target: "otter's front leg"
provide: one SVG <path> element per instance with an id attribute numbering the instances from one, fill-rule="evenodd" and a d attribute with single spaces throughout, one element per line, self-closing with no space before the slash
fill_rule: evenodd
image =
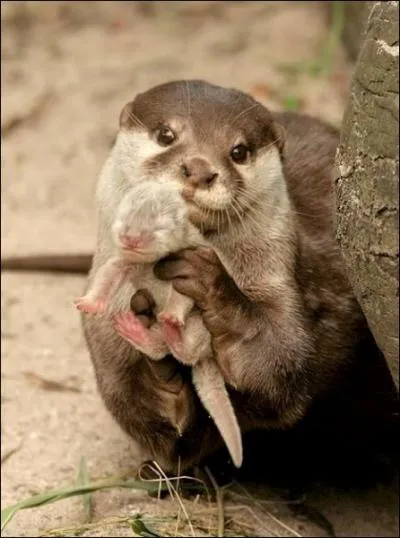
<path id="1" fill-rule="evenodd" d="M 314 379 L 319 375 L 319 363 L 316 359 L 311 330 L 306 317 L 302 315 L 300 295 L 295 281 L 286 286 L 288 293 L 283 294 L 280 287 L 276 288 L 266 279 L 262 286 L 264 297 L 253 299 L 239 288 L 223 266 L 215 252 L 209 248 L 184 249 L 172 258 L 163 260 L 156 265 L 155 273 L 158 278 L 172 282 L 175 289 L 193 299 L 201 312 L 204 323 L 211 335 L 214 355 L 226 382 L 242 394 L 253 394 L 258 400 L 260 426 L 290 427 L 303 417 L 312 400 L 315 387 Z"/>
<path id="2" fill-rule="evenodd" d="M 91 314 L 102 313 L 105 311 L 106 303 L 111 294 L 111 292 L 117 290 L 120 285 L 127 275 L 129 268 L 125 262 L 118 257 L 112 257 L 99 268 L 90 287 L 84 296 L 75 299 L 74 303 L 78 310 Z"/>

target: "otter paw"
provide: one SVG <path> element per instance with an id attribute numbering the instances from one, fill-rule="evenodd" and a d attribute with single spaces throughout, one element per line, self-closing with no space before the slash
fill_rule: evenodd
<path id="1" fill-rule="evenodd" d="M 164 339 L 168 346 L 171 350 L 174 356 L 179 359 L 182 355 L 182 351 L 183 345 L 181 329 L 183 324 L 177 317 L 171 314 L 165 313 L 159 313 L 158 320 L 161 327 Z"/>
<path id="2" fill-rule="evenodd" d="M 78 298 L 74 300 L 74 304 L 79 311 L 84 312 L 90 314 L 100 314 L 104 312 L 105 306 L 105 300 L 99 299 L 93 300 L 85 296 Z"/>

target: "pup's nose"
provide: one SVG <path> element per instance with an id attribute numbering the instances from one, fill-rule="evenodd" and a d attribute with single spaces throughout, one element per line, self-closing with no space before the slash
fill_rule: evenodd
<path id="1" fill-rule="evenodd" d="M 127 234 L 120 234 L 120 239 L 121 243 L 125 248 L 130 249 L 134 249 L 139 248 L 144 245 L 145 241 L 144 233 L 137 236 L 131 236 Z"/>
<path id="2" fill-rule="evenodd" d="M 210 187 L 215 181 L 219 174 L 213 170 L 209 162 L 202 158 L 194 157 L 186 160 L 181 166 L 181 172 L 185 182 L 195 187 Z"/>

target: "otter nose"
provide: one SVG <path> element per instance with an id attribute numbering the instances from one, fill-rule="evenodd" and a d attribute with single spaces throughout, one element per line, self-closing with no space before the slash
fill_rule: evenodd
<path id="1" fill-rule="evenodd" d="M 208 187 L 212 185 L 215 181 L 219 174 L 213 170 L 209 162 L 204 159 L 195 157 L 186 160 L 181 166 L 181 171 L 184 178 L 186 182 L 190 184 L 194 187 Z"/>

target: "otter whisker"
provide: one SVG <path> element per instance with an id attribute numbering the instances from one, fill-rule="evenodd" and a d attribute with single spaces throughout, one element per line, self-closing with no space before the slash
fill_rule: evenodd
<path id="1" fill-rule="evenodd" d="M 241 112 L 230 122 L 229 127 L 230 127 L 241 117 L 247 114 L 252 110 L 257 107 L 262 106 L 257 102 L 253 104 L 252 105 Z"/>
<path id="2" fill-rule="evenodd" d="M 234 205 L 238 211 L 242 216 L 242 222 L 245 218 L 248 222 L 248 224 L 253 224 L 255 230 L 258 230 L 260 228 L 260 224 L 258 220 L 254 217 L 256 212 L 254 206 L 255 205 L 251 206 L 244 207 L 239 199 L 235 199 L 231 202 L 234 202 Z"/>
<path id="3" fill-rule="evenodd" d="M 256 201 L 252 199 L 246 198 L 246 196 L 240 196 L 240 193 L 238 193 L 237 200 L 238 203 L 240 208 L 244 213 L 249 215 L 256 216 L 258 212 L 258 205 Z"/>
<path id="4" fill-rule="evenodd" d="M 235 213 L 239 222 L 240 226 L 242 226 L 244 230 L 247 234 L 248 231 L 248 227 L 247 224 L 244 220 L 244 216 L 241 213 L 237 207 L 237 203 L 235 199 L 233 199 L 231 203 L 231 207 Z"/>
<path id="5" fill-rule="evenodd" d="M 242 100 L 243 96 L 241 93 L 237 93 L 231 107 L 232 109 L 230 113 L 226 116 L 225 120 L 227 125 L 229 126 L 231 125 L 230 122 L 235 113 L 236 109 L 235 105 L 241 100 Z"/>
<path id="6" fill-rule="evenodd" d="M 147 129 L 145 125 L 133 112 L 129 111 L 128 114 L 129 116 L 135 124 L 144 128 L 145 129 Z"/>
<path id="7" fill-rule="evenodd" d="M 259 193 L 254 193 L 256 195 L 253 197 L 251 197 L 251 193 L 246 192 L 245 190 L 239 187 L 237 189 L 237 198 L 238 200 L 242 200 L 246 205 L 245 204 L 246 209 L 247 209 L 252 212 L 255 212 L 257 208 L 257 194 L 258 194 L 259 197 Z"/>
<path id="8" fill-rule="evenodd" d="M 247 212 L 247 213 L 242 214 L 240 210 L 242 209 L 238 203 L 236 201 L 236 208 L 238 212 L 242 215 L 242 226 L 247 234 L 250 229 L 253 233 L 258 232 L 258 231 L 260 227 L 257 222 L 251 214 Z"/>
<path id="9" fill-rule="evenodd" d="M 252 191 L 250 186 L 249 188 L 248 186 L 248 190 L 246 191 L 239 187 L 238 186 L 237 190 L 242 196 L 243 194 L 243 199 L 248 199 L 246 200 L 254 204 L 254 199 L 250 197 L 252 196 L 253 194 L 255 198 L 260 195 L 256 191 Z M 290 211 L 294 214 L 301 216 L 307 217 L 313 219 L 317 219 L 315 220 L 321 219 L 321 215 L 314 215 L 309 213 L 298 211 L 296 211 L 293 207 Z M 263 201 L 263 206 L 269 208 L 273 209 L 275 206 L 265 201 Z"/>
<path id="10" fill-rule="evenodd" d="M 271 142 L 262 148 L 265 151 L 269 149 L 270 148 L 275 145 L 282 140 L 282 136 L 280 135 Z"/>
<path id="11" fill-rule="evenodd" d="M 229 212 L 228 208 L 224 208 L 224 214 L 226 215 L 226 219 L 228 223 L 228 232 L 233 232 L 233 226 Z"/>

